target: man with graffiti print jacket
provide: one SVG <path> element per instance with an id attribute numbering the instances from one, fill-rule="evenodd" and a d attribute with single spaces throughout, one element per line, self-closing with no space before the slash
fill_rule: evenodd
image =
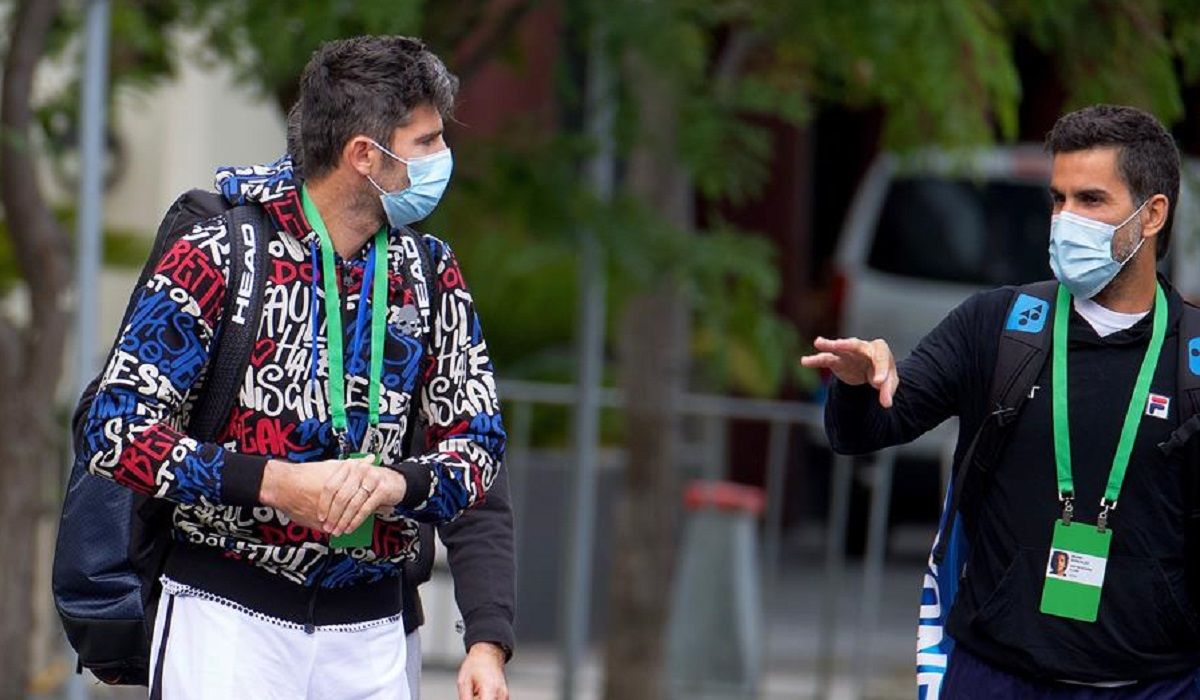
<path id="1" fill-rule="evenodd" d="M 325 44 L 313 55 L 300 81 L 308 180 L 297 182 L 287 156 L 269 165 L 218 170 L 215 184 L 231 205 L 262 205 L 277 229 L 264 253 L 269 256 L 263 310 L 251 363 L 225 429 L 216 443 L 198 443 L 180 430 L 200 389 L 227 293 L 230 235 L 221 216 L 198 224 L 163 255 L 147 285 L 135 291 L 135 307 L 110 360 L 84 426 L 90 471 L 143 494 L 173 502 L 173 547 L 166 563 L 151 652 L 151 697 L 409 697 L 398 573 L 417 552 L 417 522 L 447 522 L 481 501 L 503 462 L 505 437 L 490 359 L 470 293 L 451 249 L 437 238 L 401 235 L 404 227 L 430 214 L 449 180 L 452 160 L 443 136 L 443 119 L 452 109 L 458 82 L 421 42 L 403 37 L 362 37 Z M 424 417 L 426 449 L 408 460 L 401 459 L 414 401 Z M 421 258 L 432 261 L 434 290 L 427 289 Z"/>
<path id="2" fill-rule="evenodd" d="M 432 579 L 435 557 L 434 536 L 445 545 L 457 606 L 462 615 L 462 638 L 467 654 L 460 667 L 458 677 L 460 700 L 474 699 L 477 691 L 482 700 L 503 696 L 507 684 L 504 674 L 504 665 L 514 652 L 515 642 L 514 624 L 516 588 L 515 536 L 506 464 L 496 476 L 485 501 L 453 522 L 436 525 L 422 524 L 419 529 L 420 547 L 417 559 L 405 564 L 402 590 L 408 659 L 406 671 L 413 700 L 419 700 L 423 661 L 420 631 L 425 622 L 419 588 Z M 289 112 L 287 122 L 287 148 L 297 180 L 304 180 L 304 150 L 301 129 L 302 115 L 298 102 Z"/>

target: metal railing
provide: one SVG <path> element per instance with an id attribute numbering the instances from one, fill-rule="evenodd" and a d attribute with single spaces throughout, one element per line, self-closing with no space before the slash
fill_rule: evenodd
<path id="1" fill-rule="evenodd" d="M 767 501 L 763 525 L 763 567 L 764 601 L 772 600 L 778 586 L 788 455 L 792 447 L 793 429 L 799 429 L 819 444 L 825 444 L 823 408 L 815 403 L 743 398 L 684 392 L 675 403 L 681 416 L 712 419 L 754 421 L 769 425 L 765 488 Z M 835 455 L 830 483 L 828 525 L 826 529 L 822 612 L 816 631 L 819 639 L 817 697 L 826 697 L 834 678 L 837 621 L 837 602 L 845 574 L 845 551 L 855 459 Z M 859 696 L 862 681 L 870 672 L 862 663 L 869 657 L 870 637 L 878 622 L 886 547 L 889 500 L 897 450 L 884 450 L 857 462 L 872 469 L 867 545 L 863 561 L 863 594 L 853 646 L 854 658 L 861 660 L 856 667 L 850 695 Z M 526 491 L 524 468 L 530 451 L 533 407 L 537 405 L 568 407 L 575 405 L 578 393 L 574 385 L 504 380 L 499 386 L 510 426 L 509 463 L 514 505 L 522 504 Z M 916 446 L 915 453 L 946 458 L 945 438 L 953 432 L 946 430 Z M 599 390 L 598 405 L 606 409 L 621 409 L 625 403 L 622 390 L 607 388 Z M 599 445 L 589 445 L 584 449 L 599 450 Z"/>

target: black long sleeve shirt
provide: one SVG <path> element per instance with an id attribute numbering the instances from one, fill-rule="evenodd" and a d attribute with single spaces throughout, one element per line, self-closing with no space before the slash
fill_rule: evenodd
<path id="1" fill-rule="evenodd" d="M 1152 383 L 1151 393 L 1172 398 L 1167 418 L 1143 416 L 1118 506 L 1109 521 L 1114 534 L 1097 623 L 1086 623 L 1045 615 L 1039 609 L 1053 526 L 1062 509 L 1057 493 L 1051 406 L 1050 364 L 1048 360 L 998 459 L 975 512 L 961 513 L 972 546 L 946 629 L 956 642 L 999 668 L 1025 676 L 1087 682 L 1139 680 L 1163 677 L 1200 667 L 1200 621 L 1190 598 L 1185 553 L 1186 512 L 1184 470 L 1198 468 L 1194 442 L 1169 456 L 1157 447 L 1178 427 L 1181 403 L 1175 403 L 1180 297 L 1169 290 L 1167 335 Z M 836 383 L 826 409 L 826 428 L 832 446 L 838 453 L 859 454 L 912 440 L 952 415 L 961 417 L 956 465 L 984 417 L 999 340 L 1014 290 L 1008 287 L 972 296 L 942 321 L 898 367 L 900 383 L 892 409 L 881 409 L 875 389 Z M 1149 342 L 1152 313 L 1128 330 L 1102 338 L 1072 310 L 1069 327 L 1068 388 L 1077 520 L 1095 523 L 1138 368 Z"/>

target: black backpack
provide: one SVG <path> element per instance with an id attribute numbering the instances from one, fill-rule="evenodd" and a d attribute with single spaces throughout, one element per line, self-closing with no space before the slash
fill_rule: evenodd
<path id="1" fill-rule="evenodd" d="M 171 503 L 143 496 L 88 472 L 88 465 L 77 458 L 72 467 L 61 515 L 52 574 L 53 597 L 68 640 L 79 656 L 78 669 L 87 668 L 106 684 L 146 685 L 151 628 L 159 595 L 158 579 L 169 547 Z M 128 321 L 139 289 L 146 285 L 163 254 L 198 222 L 224 214 L 231 248 L 229 289 L 250 288 L 250 306 L 237 315 L 238 295 L 228 294 L 210 363 L 204 391 L 199 395 L 186 432 L 202 441 L 214 441 L 230 412 L 247 365 L 257 331 L 267 266 L 266 246 L 273 228 L 265 210 L 255 204 L 230 208 L 225 199 L 216 193 L 193 189 L 175 200 L 161 223 L 152 248 L 124 314 L 122 329 Z M 99 375 L 85 389 L 71 419 L 76 455 L 81 454 L 82 428 L 100 381 Z"/>
<path id="2" fill-rule="evenodd" d="M 54 600 L 68 640 L 79 656 L 77 671 L 87 667 L 104 683 L 119 685 L 147 685 L 153 620 L 161 590 L 159 580 L 170 546 L 172 503 L 137 494 L 108 480 L 90 474 L 87 465 L 76 459 L 67 486 L 56 545 L 52 578 Z M 194 189 L 180 196 L 166 212 L 121 324 L 123 329 L 132 313 L 137 290 L 145 286 L 163 254 L 197 223 L 224 214 L 230 246 L 230 288 L 247 292 L 228 295 L 213 345 L 204 387 L 197 397 L 186 433 L 197 440 L 215 442 L 232 409 L 252 353 L 261 315 L 268 261 L 267 247 L 275 228 L 265 210 L 259 205 L 230 206 L 220 194 Z M 81 454 L 83 423 L 91 407 L 99 382 L 99 375 L 85 389 L 71 418 L 76 455 Z M 437 309 L 431 256 L 417 234 L 407 227 L 401 234 L 411 238 L 421 260 L 432 309 Z M 414 401 L 409 425 L 415 426 L 419 402 Z"/>

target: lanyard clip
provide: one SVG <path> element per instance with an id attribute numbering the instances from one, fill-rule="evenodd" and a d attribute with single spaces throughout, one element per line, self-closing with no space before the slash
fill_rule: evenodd
<path id="1" fill-rule="evenodd" d="M 351 441 L 347 430 L 336 431 L 336 437 L 338 445 L 338 459 L 346 459 L 353 451 L 353 445 Z"/>
<path id="2" fill-rule="evenodd" d="M 377 425 L 368 425 L 365 432 L 361 452 L 371 454 L 382 454 L 384 443 L 383 435 Z"/>
<path id="3" fill-rule="evenodd" d="M 1098 532 L 1102 533 L 1106 532 L 1108 519 L 1111 511 L 1115 510 L 1117 504 L 1116 501 L 1110 502 L 1105 498 L 1101 498 L 1101 502 L 1102 509 L 1098 517 Z"/>
<path id="4" fill-rule="evenodd" d="M 1073 500 L 1073 496 L 1068 494 L 1060 494 L 1060 499 L 1063 503 L 1063 509 L 1062 520 L 1064 525 L 1070 525 L 1073 519 L 1074 509 Z"/>

